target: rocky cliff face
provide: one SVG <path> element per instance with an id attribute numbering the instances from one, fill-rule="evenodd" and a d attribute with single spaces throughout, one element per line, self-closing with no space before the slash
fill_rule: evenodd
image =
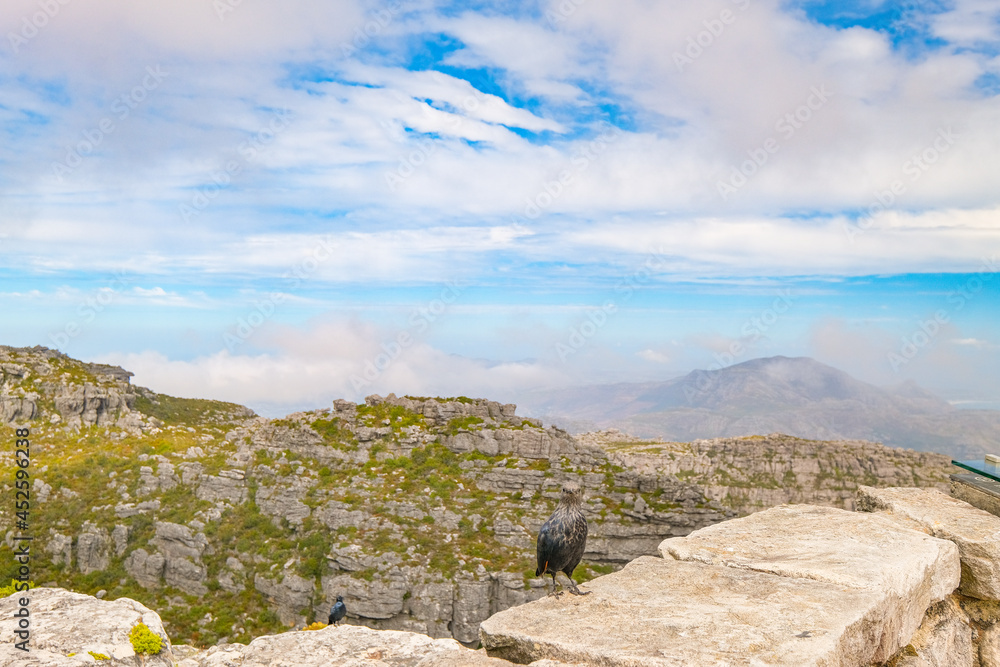
<path id="1" fill-rule="evenodd" d="M 593 529 L 585 558 L 592 574 L 624 563 L 638 555 L 654 552 L 663 536 L 683 534 L 725 518 L 726 513 L 706 500 L 696 488 L 665 475 L 640 474 L 613 466 L 601 449 L 580 445 L 564 432 L 515 415 L 515 406 L 488 401 L 399 398 L 370 396 L 363 406 L 337 400 L 332 410 L 294 414 L 280 421 L 255 420 L 225 434 L 231 448 L 223 469 L 211 475 L 197 461 L 174 466 L 166 459 L 145 468 L 143 487 L 149 494 L 178 477 L 198 498 L 212 502 L 222 510 L 251 502 L 260 514 L 310 540 L 335 535 L 322 555 L 325 561 L 307 573 L 291 564 L 261 572 L 247 555 L 233 552 L 217 581 L 230 591 L 253 588 L 265 597 L 285 624 L 300 624 L 324 614 L 332 599 L 342 594 L 357 622 L 384 629 L 407 630 L 474 643 L 480 622 L 494 612 L 545 595 L 546 583 L 531 574 L 535 532 L 553 508 L 561 484 L 571 480 L 584 486 Z M 161 550 L 134 553 L 124 567 L 141 583 L 167 574 L 172 562 L 189 563 L 173 586 L 194 593 L 212 582 L 196 553 L 175 557 Z"/>
<path id="2" fill-rule="evenodd" d="M 434 639 L 425 634 L 316 623 L 304 629 L 260 636 L 247 643 L 224 643 L 203 649 L 172 643 L 157 613 L 127 598 L 108 601 L 59 589 L 35 589 L 0 599 L 0 665 L 70 666 L 104 661 L 113 666 L 168 665 L 183 667 L 347 666 L 444 667 L 578 667 L 604 665 L 619 667 L 744 666 L 998 667 L 1000 655 L 1000 518 L 934 489 L 860 487 L 857 497 L 858 512 L 811 505 L 785 505 L 703 528 L 688 535 L 664 540 L 655 556 L 641 556 L 620 570 L 585 583 L 586 596 L 549 597 L 492 615 L 479 626 L 484 650 L 469 650 L 452 639 Z M 140 620 L 162 639 L 162 651 L 139 659 L 127 635 Z M 14 647 L 19 598 L 26 598 L 31 612 L 32 649 L 28 654 Z"/>
<path id="3" fill-rule="evenodd" d="M 634 438 L 614 429 L 577 436 L 581 442 L 605 449 L 614 463 L 645 474 L 668 474 L 696 484 L 709 497 L 743 515 L 785 503 L 805 503 L 853 509 L 855 494 L 860 485 L 883 487 L 908 485 L 948 490 L 950 475 L 958 471 L 944 455 L 888 447 L 867 441 L 813 441 L 779 434 L 693 441 L 687 444 Z"/>
<path id="4" fill-rule="evenodd" d="M 101 364 L 86 364 L 73 360 L 57 351 L 43 347 L 19 348 L 0 346 L 0 424 L 22 423 L 37 419 L 58 423 L 62 422 L 78 428 L 95 425 L 106 426 L 121 422 L 134 428 L 149 426 L 134 417 L 129 419 L 135 404 L 136 394 L 130 383 L 131 373 L 120 368 Z"/>
<path id="5" fill-rule="evenodd" d="M 657 472 L 641 473 L 613 463 L 601 449 L 580 444 L 563 431 L 517 415 L 515 407 L 486 400 L 370 396 L 363 405 L 337 400 L 329 409 L 294 414 L 279 420 L 262 419 L 237 406 L 163 396 L 129 384 L 126 370 L 95 369 L 48 350 L 4 348 L 5 363 L 25 369 L 16 378 L 5 376 L 5 392 L 32 403 L 34 529 L 43 555 L 33 570 L 39 582 L 132 597 L 159 608 L 172 635 L 200 643 L 252 636 L 325 617 L 335 596 L 344 595 L 351 623 L 477 642 L 479 623 L 494 612 L 546 595 L 546 580 L 534 578 L 534 534 L 556 504 L 562 483 L 572 481 L 583 486 L 591 536 L 578 581 L 618 568 L 636 556 L 653 553 L 662 538 L 683 534 L 731 516 L 691 484 Z M 12 516 L 0 513 L 0 532 L 12 528 Z"/>
<path id="6" fill-rule="evenodd" d="M 660 541 L 717 523 L 744 508 L 731 493 L 718 495 L 733 506 L 727 509 L 704 495 L 691 472 L 714 460 L 727 460 L 730 478 L 759 464 L 750 452 L 692 452 L 679 468 L 649 462 L 652 454 L 578 441 L 563 431 L 517 415 L 514 406 L 481 399 L 372 396 L 360 405 L 338 399 L 329 409 L 298 413 L 276 420 L 263 419 L 238 405 L 174 398 L 129 385 L 127 371 L 78 363 L 50 350 L 3 348 L 4 378 L 4 394 L 33 405 L 31 426 L 33 528 L 40 558 L 31 570 L 38 583 L 130 597 L 159 610 L 173 637 L 200 644 L 253 637 L 325 617 L 334 598 L 343 594 L 351 623 L 475 642 L 480 622 L 498 611 L 545 596 L 547 580 L 534 577 L 534 537 L 557 502 L 561 485 L 570 480 L 582 486 L 591 535 L 577 581 L 616 570 L 633 559 L 655 553 Z M 11 562 L 13 515 L 0 506 L 0 533 L 9 536 L 0 549 L 0 561 Z M 758 501 L 781 502 L 775 470 Z M 835 462 L 828 475 L 837 480 L 853 468 Z M 711 488 L 744 488 L 729 480 Z M 804 476 L 804 463 L 794 463 L 793 470 Z M 0 424 L 0 438 L 14 431 Z"/>

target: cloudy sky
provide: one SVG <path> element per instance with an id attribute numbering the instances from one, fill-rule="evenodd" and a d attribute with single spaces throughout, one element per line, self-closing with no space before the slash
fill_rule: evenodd
<path id="1" fill-rule="evenodd" d="M 591 383 L 661 379 L 774 354 L 810 356 L 882 386 L 913 380 L 962 406 L 1000 407 L 1000 6 L 995 0 L 787 2 L 768 0 L 534 0 L 485 2 L 453 0 L 182 0 L 137 3 L 130 0 L 3 0 L 0 11 L 0 344 L 55 347 L 77 358 L 121 364 L 136 373 L 135 382 L 164 393 L 238 401 L 270 415 L 375 393 L 480 396 L 513 401 L 527 390 Z"/>

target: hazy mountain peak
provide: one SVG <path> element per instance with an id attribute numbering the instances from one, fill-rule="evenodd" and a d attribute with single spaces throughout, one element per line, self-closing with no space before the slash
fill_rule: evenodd
<path id="1" fill-rule="evenodd" d="M 859 439 L 924 450 L 974 456 L 983 451 L 1000 448 L 997 432 L 1000 411 L 961 411 L 910 381 L 892 389 L 882 389 L 809 357 L 776 356 L 754 359 L 716 370 L 697 370 L 665 382 L 627 383 L 574 388 L 520 401 L 530 411 L 576 432 L 614 426 L 641 436 L 681 441 L 783 432 L 810 439 Z"/>

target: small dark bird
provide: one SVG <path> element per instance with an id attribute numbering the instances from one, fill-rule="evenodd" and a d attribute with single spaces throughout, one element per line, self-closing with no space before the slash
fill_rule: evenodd
<path id="1" fill-rule="evenodd" d="M 556 576 L 558 572 L 564 572 L 569 580 L 569 591 L 576 595 L 584 595 L 588 593 L 579 590 L 572 578 L 572 573 L 580 561 L 585 550 L 588 528 L 586 519 L 581 509 L 582 492 L 577 485 L 569 483 L 563 486 L 561 500 L 553 513 L 540 529 L 537 541 L 537 562 L 536 577 L 547 573 L 552 576 L 553 588 L 549 595 L 555 594 Z"/>
<path id="2" fill-rule="evenodd" d="M 329 616 L 328 625 L 336 625 L 346 616 L 347 610 L 342 597 L 338 595 L 336 599 L 336 603 L 332 606 Z"/>

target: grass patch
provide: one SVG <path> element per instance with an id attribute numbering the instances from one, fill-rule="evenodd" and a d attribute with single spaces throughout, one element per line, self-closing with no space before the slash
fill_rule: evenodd
<path id="1" fill-rule="evenodd" d="M 401 406 L 392 405 L 381 403 L 373 406 L 361 405 L 357 408 L 357 419 L 359 423 L 369 427 L 390 426 L 395 434 L 400 434 L 403 429 L 413 426 L 425 428 L 426 424 L 423 415 Z"/>
<path id="2" fill-rule="evenodd" d="M 248 408 L 232 403 L 203 399 L 194 399 L 174 397 L 162 394 L 156 394 L 152 397 L 141 394 L 136 397 L 134 408 L 137 411 L 160 420 L 167 425 L 195 426 L 222 422 L 226 423 L 252 417 L 253 413 Z"/>
<path id="3" fill-rule="evenodd" d="M 451 436 L 455 436 L 461 431 L 472 431 L 474 426 L 483 424 L 484 420 L 478 416 L 470 415 L 451 419 L 444 428 L 444 433 Z"/>
<path id="4" fill-rule="evenodd" d="M 326 444 L 341 449 L 355 448 L 357 444 L 357 440 L 353 432 L 342 424 L 341 419 L 336 417 L 329 419 L 317 419 L 311 423 L 312 429 L 318 433 L 323 439 Z"/>

